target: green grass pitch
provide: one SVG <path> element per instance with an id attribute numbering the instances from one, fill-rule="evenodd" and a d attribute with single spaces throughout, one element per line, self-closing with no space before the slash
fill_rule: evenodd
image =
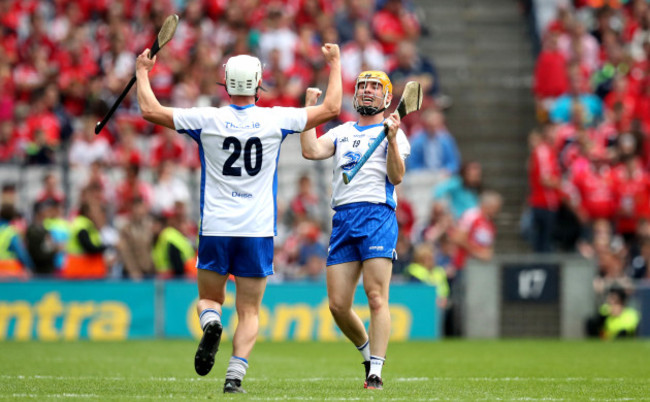
<path id="1" fill-rule="evenodd" d="M 204 400 L 208 399 L 275 400 L 485 400 L 555 401 L 596 400 L 626 401 L 650 400 L 650 342 L 548 341 L 543 340 L 457 341 L 391 343 L 383 375 L 385 384 L 384 391 L 363 390 L 363 369 L 359 353 L 349 343 L 260 343 L 256 345 L 244 385 L 247 395 L 222 395 L 222 385 L 231 347 L 226 341 L 222 344 L 215 366 L 207 377 L 199 377 L 194 373 L 193 360 L 196 341 L 157 340 L 153 341 L 42 343 L 0 342 L 0 400 Z"/>

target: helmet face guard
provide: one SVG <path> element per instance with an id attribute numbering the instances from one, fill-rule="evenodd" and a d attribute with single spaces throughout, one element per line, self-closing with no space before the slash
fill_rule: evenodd
<path id="1" fill-rule="evenodd" d="M 225 85 L 227 93 L 231 96 L 235 95 L 246 96 L 255 96 L 256 100 L 258 99 L 258 91 L 262 77 L 262 65 L 258 58 L 247 55 L 238 55 L 230 58 L 225 65 Z"/>
<path id="2" fill-rule="evenodd" d="M 383 112 L 389 105 L 390 101 L 388 98 L 388 94 L 392 94 L 392 84 L 386 73 L 379 71 L 365 71 L 360 73 L 355 83 L 355 90 L 353 103 L 355 109 L 359 114 L 371 116 Z M 383 96 L 381 106 L 366 106 L 359 103 L 359 95 L 363 96 L 363 93 L 369 82 L 374 82 L 380 84 L 382 87 L 382 94 Z"/>

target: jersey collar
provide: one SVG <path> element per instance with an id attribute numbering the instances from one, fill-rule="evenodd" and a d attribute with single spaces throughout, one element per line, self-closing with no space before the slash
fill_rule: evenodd
<path id="1" fill-rule="evenodd" d="M 236 110 L 242 110 L 255 106 L 255 104 L 251 104 L 244 106 L 239 106 L 231 104 L 230 103 L 230 107 L 234 108 Z"/>
<path id="2" fill-rule="evenodd" d="M 380 123 L 371 125 L 363 126 L 359 126 L 359 124 L 357 121 L 354 125 L 355 128 L 359 131 L 364 131 L 373 128 L 383 126 L 383 121 Z"/>

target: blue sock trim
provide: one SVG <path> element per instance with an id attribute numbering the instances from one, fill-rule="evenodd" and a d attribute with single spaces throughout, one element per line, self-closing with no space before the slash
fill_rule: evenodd
<path id="1" fill-rule="evenodd" d="M 248 364 L 248 360 L 244 358 L 236 356 L 233 355 L 232 357 L 236 359 L 240 360 L 246 363 L 247 364 Z"/>
<path id="2" fill-rule="evenodd" d="M 213 309 L 205 309 L 200 313 L 199 318 L 201 318 L 205 313 L 210 312 L 214 312 L 220 319 L 221 317 L 221 316 L 217 310 Z"/>
<path id="3" fill-rule="evenodd" d="M 371 355 L 370 358 L 371 362 L 373 360 L 378 360 L 384 362 L 385 360 L 385 358 L 382 358 L 377 356 Z"/>
<path id="4" fill-rule="evenodd" d="M 362 345 L 357 347 L 358 350 L 362 350 L 363 349 L 369 344 L 369 340 L 368 340 Z"/>

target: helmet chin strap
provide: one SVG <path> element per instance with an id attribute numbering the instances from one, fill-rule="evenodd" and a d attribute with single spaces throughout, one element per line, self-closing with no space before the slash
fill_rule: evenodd
<path id="1" fill-rule="evenodd" d="M 374 107 L 366 106 L 361 106 L 357 108 L 357 112 L 362 115 L 367 116 L 372 116 L 382 112 L 387 109 L 386 108 L 378 109 Z"/>

